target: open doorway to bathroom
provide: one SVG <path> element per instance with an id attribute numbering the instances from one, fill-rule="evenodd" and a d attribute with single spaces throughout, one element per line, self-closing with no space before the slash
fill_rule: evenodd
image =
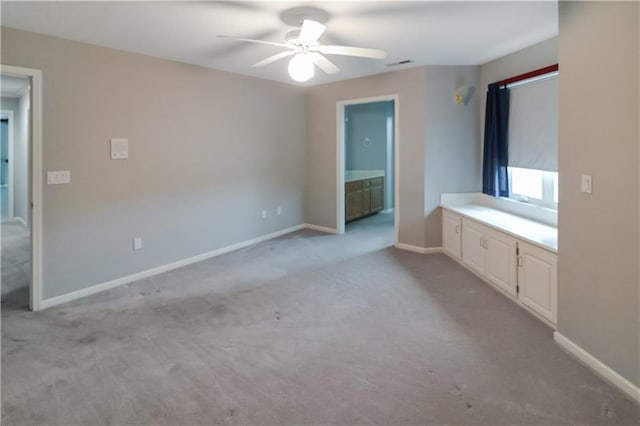
<path id="1" fill-rule="evenodd" d="M 387 237 L 391 246 L 397 241 L 397 146 L 398 142 L 396 125 L 398 110 L 398 102 L 397 95 L 348 101 L 339 103 L 338 112 L 340 126 L 338 140 L 339 157 L 338 161 L 339 175 L 338 232 L 366 232 L 377 237 Z"/>
<path id="2" fill-rule="evenodd" d="M 31 82 L 30 77 L 0 74 L 0 146 L 0 163 L 1 219 L 0 225 L 1 237 L 1 283 L 2 309 L 28 309 L 30 304 L 31 270 L 31 220 L 30 195 L 31 109 Z"/>

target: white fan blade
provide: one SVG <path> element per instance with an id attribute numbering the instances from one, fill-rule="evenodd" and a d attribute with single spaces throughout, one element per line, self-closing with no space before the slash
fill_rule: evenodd
<path id="1" fill-rule="evenodd" d="M 324 32 L 326 28 L 324 25 L 312 20 L 305 19 L 300 30 L 299 39 L 311 44 L 315 43 L 318 39 Z"/>
<path id="2" fill-rule="evenodd" d="M 255 43 L 271 45 L 281 47 L 288 48 L 292 47 L 288 45 L 287 44 L 267 41 L 241 38 L 230 36 L 222 35 L 218 35 L 215 37 L 220 38 L 224 38 L 239 41 Z"/>
<path id="3" fill-rule="evenodd" d="M 314 64 L 320 68 L 324 72 L 328 74 L 333 74 L 338 72 L 339 68 L 332 62 L 320 54 L 314 52 L 309 54 Z"/>
<path id="4" fill-rule="evenodd" d="M 295 54 L 295 50 L 290 50 L 288 51 L 282 52 L 269 57 L 252 65 L 252 67 L 260 67 L 264 66 L 281 59 L 291 55 Z"/>
<path id="5" fill-rule="evenodd" d="M 324 54 L 330 54 L 352 56 L 369 58 L 380 59 L 386 58 L 387 54 L 384 50 L 378 49 L 365 48 L 345 46 L 325 45 L 321 45 L 319 46 L 310 48 L 309 50 L 317 50 Z"/>

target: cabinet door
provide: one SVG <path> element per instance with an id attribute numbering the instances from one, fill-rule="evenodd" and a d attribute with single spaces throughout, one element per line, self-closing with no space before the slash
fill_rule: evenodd
<path id="1" fill-rule="evenodd" d="M 519 259 L 518 277 L 520 289 L 519 295 L 521 302 L 545 318 L 555 324 L 557 321 L 557 255 L 529 244 L 520 242 L 518 245 L 520 258 Z"/>
<path id="2" fill-rule="evenodd" d="M 363 190 L 362 205 L 362 214 L 365 215 L 369 214 L 371 211 L 371 188 L 364 188 Z"/>
<path id="3" fill-rule="evenodd" d="M 517 273 L 516 240 L 504 234 L 488 229 L 486 233 L 486 271 L 486 278 L 494 284 L 513 296 L 517 297 Z"/>
<path id="4" fill-rule="evenodd" d="M 381 211 L 384 209 L 384 201 L 383 188 L 381 179 L 377 185 L 375 181 L 372 181 L 372 185 L 370 189 L 371 193 L 371 213 Z"/>
<path id="5" fill-rule="evenodd" d="M 443 249 L 451 256 L 459 260 L 461 256 L 461 217 L 447 211 L 443 211 Z"/>
<path id="6" fill-rule="evenodd" d="M 363 191 L 360 189 L 346 193 L 345 199 L 346 210 L 345 221 L 353 220 L 362 216 L 362 207 Z"/>
<path id="7" fill-rule="evenodd" d="M 463 218 L 462 221 L 462 262 L 477 273 L 484 276 L 485 272 L 485 250 L 483 246 L 485 232 L 486 228 L 481 225 Z"/>

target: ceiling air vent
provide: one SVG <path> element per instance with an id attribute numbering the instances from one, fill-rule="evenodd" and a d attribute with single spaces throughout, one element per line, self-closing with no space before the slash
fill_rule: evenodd
<path id="1" fill-rule="evenodd" d="M 402 65 L 409 64 L 413 62 L 414 61 L 410 60 L 406 59 L 408 60 L 404 60 L 392 63 L 387 64 L 388 67 L 390 67 Z"/>

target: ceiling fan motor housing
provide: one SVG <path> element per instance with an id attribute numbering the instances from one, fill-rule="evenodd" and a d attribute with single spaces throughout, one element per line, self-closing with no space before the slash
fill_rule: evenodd
<path id="1" fill-rule="evenodd" d="M 298 48 L 300 52 L 306 52 L 309 47 L 318 45 L 318 43 L 310 43 L 306 41 L 299 38 L 300 33 L 300 29 L 294 29 L 286 33 L 285 38 L 286 42 Z"/>
<path id="2" fill-rule="evenodd" d="M 280 13 L 280 18 L 284 24 L 296 27 L 300 27 L 305 19 L 309 19 L 324 24 L 329 21 L 330 15 L 326 10 L 317 7 L 309 6 L 302 6 L 298 7 L 293 7 L 285 10 Z"/>

